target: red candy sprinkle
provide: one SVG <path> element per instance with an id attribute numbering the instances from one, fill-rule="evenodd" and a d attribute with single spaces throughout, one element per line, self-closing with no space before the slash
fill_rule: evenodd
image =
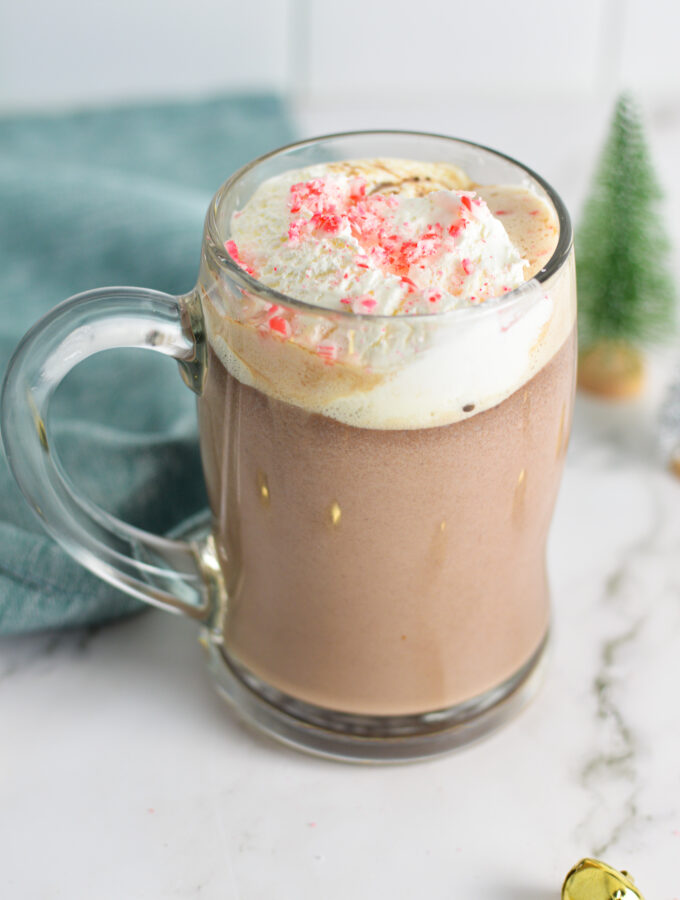
<path id="1" fill-rule="evenodd" d="M 312 216 L 311 221 L 312 225 L 317 229 L 331 233 L 335 233 L 340 229 L 342 222 L 342 217 L 332 212 L 317 212 Z"/>
<path id="2" fill-rule="evenodd" d="M 449 235 L 454 238 L 467 226 L 467 220 L 460 218 L 449 227 L 448 232 Z"/>
<path id="3" fill-rule="evenodd" d="M 291 333 L 291 327 L 289 322 L 284 318 L 280 316 L 274 316 L 269 321 L 269 326 L 271 330 L 278 333 L 287 338 Z"/>
<path id="4" fill-rule="evenodd" d="M 236 243 L 232 240 L 228 240 L 224 244 L 225 249 L 237 264 L 240 267 L 250 275 L 255 276 L 255 272 L 253 268 L 241 260 Z"/>
<path id="5" fill-rule="evenodd" d="M 402 243 L 399 249 L 400 256 L 402 257 L 402 264 L 410 265 L 412 263 L 417 261 L 420 257 L 418 250 L 418 245 L 416 241 L 411 241 L 407 240 Z"/>
<path id="6" fill-rule="evenodd" d="M 474 270 L 474 266 L 469 258 L 463 258 L 462 263 L 462 268 L 466 275 L 470 275 Z"/>
<path id="7" fill-rule="evenodd" d="M 291 244 L 296 244 L 300 242 L 309 229 L 307 220 L 303 219 L 299 219 L 291 222 L 288 231 L 288 239 Z"/>
<path id="8" fill-rule="evenodd" d="M 330 363 L 337 361 L 338 351 L 337 345 L 329 344 L 320 344 L 317 348 L 317 353 L 325 362 Z"/>
<path id="9" fill-rule="evenodd" d="M 461 198 L 461 202 L 463 206 L 465 206 L 468 211 L 471 211 L 471 206 L 472 206 L 470 198 L 467 196 L 463 195 Z"/>
<path id="10" fill-rule="evenodd" d="M 313 211 L 318 211 L 322 205 L 322 194 L 324 187 L 324 182 L 320 179 L 315 179 L 307 182 L 302 182 L 292 185 L 290 189 L 290 208 L 291 212 L 299 212 L 303 206 Z"/>
<path id="11" fill-rule="evenodd" d="M 355 177 L 350 182 L 349 199 L 355 203 L 364 198 L 366 194 L 367 184 L 365 180 L 359 177 Z"/>

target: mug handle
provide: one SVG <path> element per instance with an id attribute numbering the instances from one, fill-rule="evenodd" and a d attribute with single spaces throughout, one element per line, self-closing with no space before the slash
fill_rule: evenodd
<path id="1" fill-rule="evenodd" d="M 200 299 L 196 293 L 175 297 L 161 292 L 131 287 L 113 287 L 88 291 L 74 296 L 55 307 L 26 334 L 10 361 L 2 393 L 2 434 L 7 459 L 17 482 L 48 533 L 76 560 L 109 583 L 146 602 L 202 621 L 209 618 L 217 597 L 219 569 L 205 546 L 192 542 L 159 537 L 132 526 L 107 513 L 77 491 L 65 471 L 49 439 L 49 406 L 54 391 L 72 368 L 91 355 L 111 348 L 147 348 L 177 359 L 184 382 L 197 393 L 201 392 L 205 371 L 206 352 Z"/>

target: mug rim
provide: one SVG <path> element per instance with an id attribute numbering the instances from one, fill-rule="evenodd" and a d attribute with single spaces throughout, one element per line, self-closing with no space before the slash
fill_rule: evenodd
<path id="1" fill-rule="evenodd" d="M 290 143 L 259 156 L 238 169 L 221 185 L 212 198 L 205 220 L 205 236 L 209 239 L 212 251 L 220 265 L 227 269 L 242 290 L 269 301 L 297 309 L 308 314 L 325 315 L 331 314 L 349 320 L 392 321 L 396 319 L 443 320 L 476 318 L 513 307 L 526 299 L 528 288 L 537 283 L 541 285 L 551 279 L 562 267 L 570 255 L 573 245 L 573 230 L 570 215 L 561 197 L 548 182 L 531 168 L 507 154 L 474 141 L 436 133 L 396 129 L 371 129 L 332 133 Z M 289 152 L 325 142 L 348 138 L 365 137 L 408 137 L 434 139 L 474 148 L 511 163 L 540 185 L 547 195 L 557 216 L 559 232 L 557 245 L 547 263 L 529 280 L 508 292 L 486 300 L 478 305 L 470 305 L 444 311 L 419 313 L 415 315 L 373 314 L 309 303 L 281 292 L 262 283 L 242 269 L 226 250 L 224 238 L 220 233 L 216 213 L 223 198 L 245 175 L 266 161 Z"/>

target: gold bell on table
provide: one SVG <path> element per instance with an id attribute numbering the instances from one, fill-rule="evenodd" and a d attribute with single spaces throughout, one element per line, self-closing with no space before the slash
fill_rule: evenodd
<path id="1" fill-rule="evenodd" d="M 585 858 L 575 865 L 566 876 L 562 889 L 562 900 L 645 900 L 634 884 L 631 876 L 625 870 L 619 871 L 605 863 L 595 859 Z"/>

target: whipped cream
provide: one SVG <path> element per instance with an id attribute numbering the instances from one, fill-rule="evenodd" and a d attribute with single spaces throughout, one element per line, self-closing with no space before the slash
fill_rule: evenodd
<path id="1" fill-rule="evenodd" d="M 525 262 L 510 241 L 501 222 L 492 215 L 485 201 L 473 191 L 435 190 L 423 196 L 408 197 L 371 191 L 371 182 L 360 176 L 350 177 L 318 166 L 287 173 L 260 186 L 245 208 L 232 217 L 232 240 L 225 245 L 234 258 L 261 282 L 289 296 L 328 309 L 348 309 L 361 314 L 392 315 L 444 312 L 506 293 L 523 284 Z"/>
<path id="2" fill-rule="evenodd" d="M 208 333 L 213 347 L 233 377 L 274 397 L 362 428 L 416 428 L 447 424 L 495 406 L 525 383 L 558 351 L 574 325 L 572 270 L 567 265 L 549 290 L 525 277 L 541 267 L 526 246 L 526 259 L 510 239 L 499 218 L 512 220 L 515 235 L 543 233 L 541 264 L 558 240 L 553 209 L 527 187 L 477 187 L 455 166 L 399 160 L 362 160 L 322 165 L 286 172 L 261 184 L 244 207 L 233 215 L 226 249 L 239 266 L 265 285 L 319 309 L 270 302 L 241 286 L 237 291 L 227 275 L 222 281 L 203 280 Z"/>

